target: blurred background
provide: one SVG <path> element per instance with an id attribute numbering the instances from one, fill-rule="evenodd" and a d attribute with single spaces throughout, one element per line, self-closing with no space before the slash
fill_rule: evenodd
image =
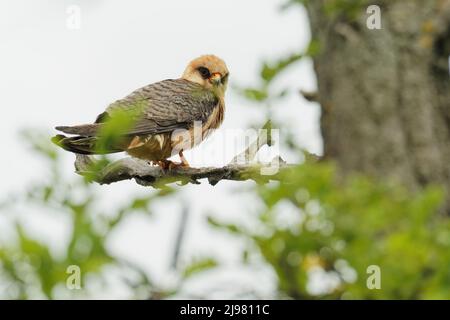
<path id="1" fill-rule="evenodd" d="M 0 216 L 0 298 L 5 299 L 178 299 L 450 299 L 450 90 L 449 68 L 450 40 L 450 1 L 388 1 L 341 0 L 193 1 L 44 0 L 0 2 L 0 90 L 2 118 L 0 129 L 2 138 Z M 224 166 L 237 154 L 232 141 L 224 142 L 224 136 L 238 139 L 242 129 L 262 127 L 268 119 L 280 133 L 277 149 L 287 162 L 299 164 L 279 181 L 260 186 L 251 181 L 178 186 L 157 190 L 128 181 L 99 186 L 74 174 L 74 156 L 50 144 L 54 126 L 91 122 L 110 103 L 147 84 L 169 78 L 178 78 L 190 60 L 202 54 L 216 54 L 225 60 L 231 73 L 226 100 L 227 109 L 224 124 L 204 144 L 184 154 L 192 166 Z M 73 265 L 81 272 L 80 286 L 73 286 Z M 269 161 L 271 152 L 267 146 L 261 150 L 261 161 Z"/>

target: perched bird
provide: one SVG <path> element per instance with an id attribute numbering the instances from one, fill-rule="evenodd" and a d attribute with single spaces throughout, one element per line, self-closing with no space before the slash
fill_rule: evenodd
<path id="1" fill-rule="evenodd" d="M 189 166 L 183 155 L 183 151 L 196 145 L 204 139 L 209 131 L 218 128 L 221 124 L 224 118 L 225 107 L 224 96 L 227 86 L 229 72 L 223 60 L 213 55 L 205 55 L 191 61 L 180 78 L 165 80 L 148 85 L 137 90 L 108 106 L 105 112 L 101 113 L 93 124 L 88 124 L 72 126 L 58 126 L 56 129 L 72 136 L 57 135 L 51 140 L 66 150 L 80 154 L 91 154 L 125 152 L 134 157 L 150 161 L 166 168 L 178 165 Z M 108 121 L 112 121 L 119 114 L 127 120 L 132 120 L 132 124 L 124 132 L 120 132 L 120 137 L 105 148 L 99 149 L 98 144 L 104 134 L 103 129 Z M 173 149 L 182 142 L 179 135 L 174 139 L 174 133 L 182 129 L 188 133 L 190 139 L 194 133 L 194 123 L 200 123 L 201 139 L 195 139 L 178 151 L 181 160 L 181 164 L 176 164 L 166 159 L 173 155 Z"/>

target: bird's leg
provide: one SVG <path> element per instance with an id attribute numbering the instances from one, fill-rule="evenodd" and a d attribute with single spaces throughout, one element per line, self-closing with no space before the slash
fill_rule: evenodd
<path id="1" fill-rule="evenodd" d="M 169 160 L 161 160 L 154 162 L 164 170 L 170 170 L 176 168 L 183 167 L 181 168 L 186 168 L 190 167 L 189 164 L 183 154 L 183 150 L 182 149 L 179 153 L 179 158 L 180 156 L 181 163 L 177 163 Z"/>
<path id="2" fill-rule="evenodd" d="M 183 150 L 180 150 L 179 155 L 181 162 L 181 166 L 184 167 L 190 167 L 190 166 L 183 154 Z"/>
<path id="3" fill-rule="evenodd" d="M 177 165 L 173 162 L 169 160 L 159 160 L 161 161 L 156 161 L 156 164 L 159 166 L 164 170 L 171 169 Z"/>

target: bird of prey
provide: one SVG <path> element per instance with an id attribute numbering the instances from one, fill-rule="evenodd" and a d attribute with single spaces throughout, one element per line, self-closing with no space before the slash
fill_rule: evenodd
<path id="1" fill-rule="evenodd" d="M 205 55 L 191 61 L 186 68 L 181 78 L 165 80 L 151 84 L 136 90 L 129 95 L 109 105 L 105 112 L 101 113 L 93 124 L 88 124 L 72 126 L 58 126 L 56 129 L 72 136 L 57 135 L 51 140 L 66 150 L 79 154 L 87 155 L 105 153 L 125 152 L 134 157 L 149 161 L 166 169 L 177 165 L 189 166 L 183 155 L 183 151 L 196 145 L 204 139 L 210 131 L 219 127 L 223 120 L 225 109 L 224 95 L 227 87 L 229 72 L 224 61 L 216 56 L 212 55 Z M 104 148 L 99 148 L 99 142 L 105 134 L 103 130 L 109 121 L 115 120 L 123 121 L 118 118 L 118 114 L 126 120 L 132 120 L 132 124 L 120 133 L 120 139 L 116 139 Z M 195 133 L 194 124 L 199 124 L 201 139 L 195 138 L 187 143 L 179 140 L 189 140 Z M 176 164 L 168 160 L 174 153 L 176 148 L 182 163 Z M 173 135 L 180 130 L 187 132 L 187 135 Z M 176 145 L 183 145 L 183 149 L 177 150 Z M 183 138 L 189 135 L 189 139 Z"/>

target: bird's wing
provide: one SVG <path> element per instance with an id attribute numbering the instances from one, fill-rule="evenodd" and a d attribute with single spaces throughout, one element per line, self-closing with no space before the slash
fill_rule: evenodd
<path id="1" fill-rule="evenodd" d="M 149 85 L 135 91 L 131 94 L 123 99 L 117 101 L 109 106 L 106 111 L 107 115 L 100 115 L 100 121 L 114 116 L 117 111 L 135 119 L 134 124 L 131 129 L 127 131 L 127 135 L 137 135 L 156 134 L 170 132 L 177 129 L 186 129 L 192 126 L 194 121 L 200 121 L 205 122 L 218 103 L 218 98 L 210 91 L 195 83 L 182 79 L 176 79 L 174 80 L 166 80 Z"/>
<path id="2" fill-rule="evenodd" d="M 116 117 L 126 117 L 126 123 L 131 124 L 124 133 L 126 136 L 141 135 L 150 135 L 171 132 L 177 129 L 187 129 L 191 127 L 195 121 L 200 121 L 205 122 L 219 102 L 214 93 L 195 83 L 182 79 L 177 79 L 173 80 L 166 80 L 146 86 L 135 91 L 126 97 L 113 103 L 101 114 L 97 118 L 94 124 L 90 124 L 74 126 L 58 126 L 56 129 L 65 133 L 83 136 L 98 136 L 102 134 L 102 128 L 106 122 Z"/>

